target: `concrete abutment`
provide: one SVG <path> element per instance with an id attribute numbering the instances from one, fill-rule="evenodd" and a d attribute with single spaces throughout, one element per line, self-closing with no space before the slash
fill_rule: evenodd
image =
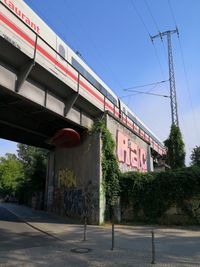
<path id="1" fill-rule="evenodd" d="M 102 147 L 101 134 L 97 132 L 92 133 L 88 131 L 81 137 L 81 142 L 78 146 L 71 148 L 56 148 L 49 153 L 46 190 L 46 204 L 47 210 L 79 219 L 83 219 L 84 215 L 88 215 L 89 219 L 89 223 L 99 224 L 104 222 L 105 210 L 105 197 L 102 179 L 102 169 L 101 164 L 102 152 Z M 153 166 L 150 145 L 137 135 L 130 130 L 118 120 L 117 120 L 108 114 L 106 116 L 106 125 L 113 137 L 116 143 L 116 155 L 119 162 L 119 167 L 122 172 L 131 171 L 138 171 L 145 172 L 153 170 Z M 118 209 L 118 217 L 121 217 L 120 213 L 120 209 Z"/>

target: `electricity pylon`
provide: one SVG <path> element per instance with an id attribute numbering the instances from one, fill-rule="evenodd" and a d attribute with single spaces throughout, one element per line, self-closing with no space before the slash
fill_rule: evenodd
<path id="1" fill-rule="evenodd" d="M 176 30 L 169 30 L 164 32 L 160 32 L 160 33 L 154 36 L 151 36 L 152 43 L 154 39 L 160 37 L 163 42 L 163 36 L 167 36 L 168 50 L 168 56 L 169 74 L 170 92 L 171 106 L 171 110 L 172 124 L 179 126 L 178 114 L 177 101 L 176 92 L 175 77 L 173 61 L 172 46 L 171 35 L 175 33 L 177 33 L 177 35 L 179 35 L 178 31 L 177 27 Z"/>

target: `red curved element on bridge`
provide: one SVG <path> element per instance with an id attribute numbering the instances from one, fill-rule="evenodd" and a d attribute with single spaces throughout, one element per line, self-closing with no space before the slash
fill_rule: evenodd
<path id="1" fill-rule="evenodd" d="M 70 128 L 64 128 L 60 130 L 53 136 L 53 137 L 50 142 L 53 145 L 57 147 L 67 148 L 76 146 L 77 145 L 80 143 L 80 134 L 76 131 Z"/>

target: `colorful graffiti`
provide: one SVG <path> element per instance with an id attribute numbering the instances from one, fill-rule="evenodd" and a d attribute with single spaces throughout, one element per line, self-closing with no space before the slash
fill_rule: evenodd
<path id="1" fill-rule="evenodd" d="M 133 169 L 143 172 L 147 172 L 147 157 L 145 149 L 140 147 L 127 136 L 123 133 L 119 131 L 117 131 L 117 153 L 118 161 L 125 164 Z"/>
<path id="2" fill-rule="evenodd" d="M 79 216 L 81 216 L 83 213 L 85 208 L 85 204 L 84 197 L 83 193 L 81 189 L 68 189 L 64 191 L 64 205 L 65 211 L 66 211 L 68 215 Z"/>
<path id="3" fill-rule="evenodd" d="M 76 177 L 73 171 L 66 168 L 66 169 L 59 170 L 58 173 L 58 188 L 72 188 L 76 187 Z"/>
<path id="4" fill-rule="evenodd" d="M 82 216 L 84 209 L 84 195 L 82 189 L 78 189 L 77 186 L 76 176 L 73 170 L 71 170 L 66 168 L 64 169 L 60 169 L 57 174 L 58 179 L 57 182 L 57 190 L 55 190 L 55 198 L 57 205 L 60 209 L 62 209 L 69 215 L 78 217 Z"/>

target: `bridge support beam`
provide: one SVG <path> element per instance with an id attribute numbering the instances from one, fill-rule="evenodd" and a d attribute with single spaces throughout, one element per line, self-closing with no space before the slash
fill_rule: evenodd
<path id="1" fill-rule="evenodd" d="M 36 53 L 37 51 L 37 42 L 38 36 L 36 35 L 35 43 L 34 54 L 32 59 L 30 59 L 30 60 L 26 65 L 22 67 L 18 75 L 15 86 L 15 92 L 19 92 L 20 89 L 30 73 L 35 64 Z"/>
<path id="2" fill-rule="evenodd" d="M 68 100 L 67 102 L 66 100 L 64 111 L 64 117 L 66 117 L 71 109 L 74 105 L 78 98 L 79 94 L 80 93 L 73 93 Z"/>
<path id="3" fill-rule="evenodd" d="M 15 92 L 19 92 L 23 84 L 27 78 L 35 64 L 35 60 L 32 59 L 31 61 L 27 63 L 28 64 L 24 66 L 20 71 L 17 78 L 15 88 Z"/>

